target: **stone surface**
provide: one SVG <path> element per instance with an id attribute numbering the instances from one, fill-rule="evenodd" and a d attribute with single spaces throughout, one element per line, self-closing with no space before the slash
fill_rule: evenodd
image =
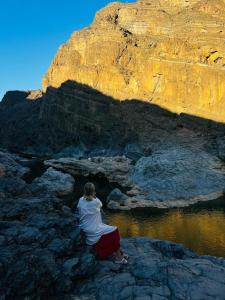
<path id="1" fill-rule="evenodd" d="M 108 208 L 124 210 L 145 207 L 156 207 L 160 208 L 179 207 L 184 207 L 202 201 L 213 200 L 223 196 L 225 185 L 225 170 L 224 163 L 217 157 L 213 151 L 208 149 L 208 143 L 205 137 L 194 133 L 186 129 L 180 129 L 180 131 L 159 140 L 156 144 L 152 144 L 152 149 L 150 155 L 139 158 L 136 163 L 125 157 L 95 157 L 88 159 L 62 158 L 57 160 L 51 160 L 45 161 L 45 166 L 50 166 L 74 176 L 100 176 L 104 177 L 110 182 L 116 183 L 126 190 L 126 195 L 115 189 L 108 197 L 107 202 Z"/>
<path id="2" fill-rule="evenodd" d="M 200 132 L 206 136 L 213 135 L 215 140 L 219 135 L 224 138 L 224 125 L 209 120 L 224 121 L 224 84 L 225 80 L 224 53 L 224 0 L 177 1 L 157 0 L 155 1 L 139 1 L 135 3 L 112 3 L 98 12 L 92 26 L 73 34 L 68 42 L 60 48 L 43 80 L 43 85 L 46 91 L 16 91 L 6 93 L 0 104 L 0 146 L 15 152 L 24 152 L 32 155 L 50 157 L 56 154 L 55 158 L 69 156 L 80 157 L 126 155 L 135 162 L 143 155 L 150 154 L 155 144 L 179 131 L 183 127 Z M 187 113 L 208 118 L 204 119 L 186 115 Z"/>
<path id="3" fill-rule="evenodd" d="M 211 257 L 199 257 L 189 250 L 180 245 L 169 242 L 155 240 L 151 240 L 147 238 L 131 238 L 122 240 L 122 247 L 130 255 L 129 264 L 126 266 L 116 266 L 111 262 L 99 262 L 99 272 L 95 276 L 79 285 L 75 292 L 76 299 L 99 299 L 97 300 L 114 299 L 122 300 L 125 299 L 131 299 L 138 300 L 143 299 L 154 300 L 158 299 L 162 300 L 171 299 L 200 299 L 209 300 L 213 298 L 220 300 L 224 300 L 225 288 L 225 260 Z"/>
<path id="4" fill-rule="evenodd" d="M 204 151 L 200 148 L 184 147 L 175 145 L 164 149 L 159 149 L 153 153 L 151 157 L 144 157 L 139 160 L 135 166 L 133 176 L 134 183 L 148 193 L 147 198 L 154 201 L 155 200 L 159 201 L 180 200 L 184 202 L 186 200 L 191 201 L 192 198 L 206 200 L 211 198 L 211 194 L 216 194 L 218 199 L 223 193 L 225 186 L 225 168 L 223 163 L 217 158 Z"/>
<path id="5" fill-rule="evenodd" d="M 225 11 L 225 0 L 174 1 L 166 0 L 143 0 L 136 3 L 112 3 L 98 12 L 92 25 L 78 32 L 74 32 L 68 42 L 60 47 L 47 72 L 43 79 L 43 85 L 44 91 L 49 87 L 59 87 L 68 80 L 73 80 L 91 87 L 117 99 L 138 99 L 153 103 L 177 113 L 183 112 L 219 121 L 225 121 L 224 115 L 225 75 L 225 47 L 224 43 L 225 35 L 224 25 Z"/>
<path id="6" fill-rule="evenodd" d="M 2 185 L 3 181 L 21 185 L 21 176 L 25 170 L 14 160 L 15 156 L 1 151 L 0 162 L 0 187 L 5 196 L 0 198 L 0 299 L 54 299 L 58 300 L 87 299 L 183 299 L 202 299 L 206 300 L 214 298 L 220 300 L 224 299 L 225 289 L 225 259 L 208 256 L 198 256 L 181 245 L 165 241 L 153 240 L 146 238 L 134 238 L 121 240 L 124 251 L 131 257 L 127 266 L 116 265 L 111 261 L 97 261 L 90 249 L 84 246 L 76 218 L 69 208 L 64 206 L 61 200 L 52 194 L 40 189 L 40 195 L 34 195 L 31 187 L 35 184 L 35 180 L 30 184 L 23 183 L 24 188 L 17 194 L 7 188 L 7 185 Z M 128 163 L 125 159 L 119 159 L 120 163 Z M 57 175 L 63 176 L 58 170 Z M 117 190 L 116 195 L 121 194 Z M 92 163 L 97 163 L 95 159 Z"/>
<path id="7" fill-rule="evenodd" d="M 77 220 L 68 207 L 65 207 L 62 202 L 49 191 L 49 185 L 47 185 L 47 189 L 37 189 L 34 196 L 32 186 L 21 179 L 26 169 L 18 164 L 14 159 L 15 155 L 11 155 L 4 152 L 0 152 L 0 230 L 0 299 L 55 299 L 67 294 L 74 288 L 76 281 L 92 274 L 95 270 L 96 264 L 94 256 L 83 245 Z M 46 181 L 53 177 L 49 175 L 56 174 L 69 181 L 71 176 L 57 171 L 49 170 L 44 176 Z M 38 184 L 43 184 L 43 179 L 36 182 Z M 58 191 L 58 187 L 53 189 Z M 55 185 L 55 176 L 53 182 Z M 50 187 L 52 190 L 52 183 Z"/>
<path id="8" fill-rule="evenodd" d="M 110 182 L 116 182 L 123 186 L 129 186 L 128 175 L 131 170 L 131 162 L 128 158 L 124 157 L 94 157 L 86 159 L 66 158 L 61 158 L 57 160 L 54 159 L 45 161 L 45 165 L 70 174 L 74 176 L 82 175 L 83 176 L 96 175 L 105 177 Z"/>
<path id="9" fill-rule="evenodd" d="M 74 186 L 75 182 L 74 178 L 70 175 L 69 174 L 65 174 L 50 167 L 47 170 L 42 176 L 35 179 L 32 184 L 35 188 L 39 189 L 42 188 L 47 191 L 46 192 L 55 194 L 55 195 L 59 197 L 68 196 L 72 194 L 74 190 Z"/>
<path id="10" fill-rule="evenodd" d="M 26 184 L 23 178 L 29 171 L 29 169 L 22 166 L 16 162 L 13 158 L 13 156 L 5 152 L 0 151 L 0 199 L 2 198 L 6 198 L 12 196 L 18 196 L 22 194 L 30 195 L 31 193 Z"/>
<path id="11" fill-rule="evenodd" d="M 120 191 L 118 188 L 115 188 L 108 196 L 106 200 L 107 204 L 107 207 L 110 209 L 128 210 L 130 208 L 125 205 L 126 201 L 128 198 L 128 196 Z"/>

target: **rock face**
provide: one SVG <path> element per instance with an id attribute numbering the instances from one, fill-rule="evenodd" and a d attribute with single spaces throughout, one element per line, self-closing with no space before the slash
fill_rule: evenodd
<path id="1" fill-rule="evenodd" d="M 187 201 L 190 203 L 198 200 L 208 200 L 218 198 L 222 196 L 224 191 L 225 169 L 223 163 L 217 158 L 204 151 L 200 148 L 184 147 L 175 145 L 170 148 L 159 149 L 149 157 L 144 157 L 139 160 L 135 166 L 133 174 L 133 179 L 134 183 L 142 188 L 147 194 L 146 198 L 159 201 L 177 201 L 177 204 Z"/>
<path id="2" fill-rule="evenodd" d="M 224 113 L 225 91 L 225 47 L 224 43 L 225 35 L 224 23 L 225 15 L 225 0 L 195 0 L 187 1 L 179 0 L 175 1 L 167 0 L 141 0 L 131 4 L 112 3 L 98 12 L 92 25 L 78 32 L 73 33 L 68 42 L 60 47 L 48 71 L 43 79 L 43 85 L 44 91 L 49 87 L 60 87 L 64 82 L 71 80 L 87 85 L 119 100 L 132 99 L 138 99 L 153 103 L 177 113 L 183 112 L 218 121 L 225 121 Z"/>
<path id="3" fill-rule="evenodd" d="M 68 42 L 60 48 L 43 80 L 44 94 L 40 91 L 7 92 L 0 104 L 0 146 L 15 152 L 20 151 L 41 156 L 51 156 L 55 154 L 60 156 L 89 157 L 92 152 L 99 152 L 93 156 L 105 155 L 109 156 L 125 154 L 135 162 L 144 154 L 150 153 L 155 144 L 182 127 L 210 134 L 213 126 L 218 136 L 218 129 L 222 128 L 221 136 L 224 136 L 224 126 L 200 118 L 188 116 L 186 113 L 224 122 L 225 69 L 224 54 L 224 11 L 225 4 L 224 0 L 174 1 L 164 0 L 146 1 L 142 0 L 132 4 L 112 3 L 98 12 L 91 26 L 73 34 Z M 223 157 L 223 147 L 218 142 L 218 154 Z M 186 112 L 179 115 L 168 111 L 179 113 Z"/>
<path id="4" fill-rule="evenodd" d="M 121 300 L 130 299 L 139 300 L 150 299 L 148 300 L 187 299 L 196 300 L 203 299 L 208 300 L 214 298 L 214 299 L 223 300 L 225 292 L 225 260 L 212 257 L 199 257 L 184 247 L 173 243 L 153 240 L 146 238 L 134 238 L 121 241 L 124 249 L 130 256 L 129 265 L 124 267 L 116 266 L 111 262 L 99 262 L 99 272 L 91 279 L 80 284 L 75 294 L 80 300 L 90 299 L 107 300 L 116 299 Z"/>

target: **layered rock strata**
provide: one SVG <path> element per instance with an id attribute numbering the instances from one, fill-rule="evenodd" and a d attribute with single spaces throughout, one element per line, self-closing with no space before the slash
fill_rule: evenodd
<path id="1" fill-rule="evenodd" d="M 105 94 L 121 100 L 130 99 L 139 99 L 150 103 L 154 103 L 173 112 L 180 113 L 182 112 L 224 122 L 225 82 L 225 47 L 224 43 L 225 35 L 225 0 L 174 1 L 166 0 L 141 0 L 134 3 L 112 3 L 98 12 L 92 25 L 78 32 L 74 32 L 68 42 L 60 47 L 46 74 L 43 79 L 43 87 L 45 91 L 49 86 L 58 87 L 67 80 L 73 80 L 99 90 Z"/>

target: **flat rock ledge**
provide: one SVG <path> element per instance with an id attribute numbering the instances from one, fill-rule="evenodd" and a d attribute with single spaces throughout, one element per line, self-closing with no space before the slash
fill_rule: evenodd
<path id="1" fill-rule="evenodd" d="M 121 186 L 121 190 L 126 190 L 126 194 L 121 195 L 118 200 L 118 195 L 108 197 L 107 204 L 108 208 L 114 210 L 126 210 L 149 207 L 156 208 L 186 207 L 201 201 L 208 201 L 218 199 L 224 195 L 225 185 L 225 165 L 219 158 L 205 151 L 201 141 L 195 142 L 190 145 L 181 141 L 182 142 L 163 145 L 156 150 L 149 156 L 139 158 L 135 164 L 128 158 L 124 156 L 108 157 L 94 157 L 87 159 L 64 158 L 48 160 L 43 163 L 47 166 L 74 176 L 84 176 L 88 177 L 89 175 L 104 177 L 110 182 L 116 183 Z"/>
<path id="2" fill-rule="evenodd" d="M 80 283 L 75 292 L 75 299 L 84 300 L 88 299 L 109 300 L 126 300 L 130 299 L 141 300 L 164 300 L 168 299 L 181 300 L 191 300 L 210 299 L 225 300 L 225 259 L 207 256 L 198 256 L 188 249 L 181 245 L 170 242 L 157 240 L 152 240 L 148 238 L 131 238 L 122 240 L 122 245 L 126 253 L 130 255 L 129 264 L 125 266 L 117 265 L 110 261 L 103 261 L 98 263 L 98 271 L 90 278 Z"/>

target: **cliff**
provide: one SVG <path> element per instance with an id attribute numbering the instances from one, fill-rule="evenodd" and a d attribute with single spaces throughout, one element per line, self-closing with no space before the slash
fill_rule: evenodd
<path id="1" fill-rule="evenodd" d="M 107 95 L 120 100 L 131 99 L 137 99 L 156 104 L 173 112 L 180 113 L 182 112 L 218 121 L 225 122 L 225 43 L 225 0 L 178 1 L 160 0 L 141 0 L 136 3 L 128 4 L 112 3 L 98 12 L 92 25 L 78 32 L 74 32 L 68 42 L 60 47 L 47 72 L 43 79 L 43 89 L 46 90 L 48 86 L 58 87 L 67 80 L 73 80 L 79 83 L 85 84 Z"/>

